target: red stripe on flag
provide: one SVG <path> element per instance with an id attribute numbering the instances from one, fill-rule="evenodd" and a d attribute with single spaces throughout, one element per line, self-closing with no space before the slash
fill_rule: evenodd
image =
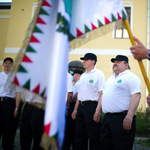
<path id="1" fill-rule="evenodd" d="M 15 75 L 14 82 L 15 84 L 19 86 L 20 86 L 19 83 L 19 82 L 16 76 Z"/>
<path id="2" fill-rule="evenodd" d="M 105 25 L 109 23 L 112 23 L 105 17 L 104 16 L 105 21 Z"/>
<path id="3" fill-rule="evenodd" d="M 25 54 L 22 61 L 23 62 L 25 62 L 32 63 L 32 62 Z"/>
<path id="4" fill-rule="evenodd" d="M 97 27 L 91 23 L 92 27 L 92 30 L 96 29 Z"/>
<path id="5" fill-rule="evenodd" d="M 30 42 L 33 42 L 40 43 L 37 38 L 35 38 L 32 34 L 31 40 L 30 38 Z"/>
<path id="6" fill-rule="evenodd" d="M 117 11 L 118 18 L 119 19 L 117 20 L 122 19 L 118 12 Z"/>
<path id="7" fill-rule="evenodd" d="M 83 34 L 77 27 L 76 29 L 77 33 L 77 37 L 83 35 Z"/>
<path id="8" fill-rule="evenodd" d="M 49 135 L 49 131 L 50 129 L 51 123 L 50 123 L 44 126 L 44 134 L 45 132 L 48 136 Z"/>
<path id="9" fill-rule="evenodd" d="M 52 7 L 46 0 L 44 0 L 42 6 L 47 6 Z"/>
<path id="10" fill-rule="evenodd" d="M 39 17 L 38 16 L 37 23 L 42 24 L 47 24 Z"/>
<path id="11" fill-rule="evenodd" d="M 40 84 L 38 84 L 36 88 L 33 90 L 31 91 L 38 94 L 39 94 L 40 88 Z"/>

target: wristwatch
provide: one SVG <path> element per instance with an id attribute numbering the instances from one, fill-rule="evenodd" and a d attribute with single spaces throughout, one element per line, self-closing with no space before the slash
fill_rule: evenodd
<path id="1" fill-rule="evenodd" d="M 147 56 L 148 60 L 150 60 L 150 49 Z"/>
<path id="2" fill-rule="evenodd" d="M 19 111 L 18 110 L 17 107 L 15 110 Z"/>

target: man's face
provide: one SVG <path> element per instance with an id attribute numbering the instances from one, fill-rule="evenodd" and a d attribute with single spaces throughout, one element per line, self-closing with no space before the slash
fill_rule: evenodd
<path id="1" fill-rule="evenodd" d="M 126 63 L 123 61 L 115 60 L 113 66 L 113 70 L 115 74 L 118 74 L 128 69 L 128 63 Z"/>
<path id="2" fill-rule="evenodd" d="M 91 67 L 92 66 L 94 66 L 94 62 L 96 61 L 92 60 L 83 60 L 83 64 L 85 69 L 87 69 Z"/>
<path id="3" fill-rule="evenodd" d="M 12 66 L 12 62 L 8 60 L 3 63 L 4 70 L 9 72 L 11 70 Z"/>
<path id="4" fill-rule="evenodd" d="M 78 74 L 76 72 L 73 76 L 73 80 L 76 82 L 77 82 L 78 76 Z"/>

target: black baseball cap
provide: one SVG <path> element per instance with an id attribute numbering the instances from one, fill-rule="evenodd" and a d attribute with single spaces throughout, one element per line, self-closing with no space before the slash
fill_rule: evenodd
<path id="1" fill-rule="evenodd" d="M 8 57 L 4 59 L 3 63 L 8 60 L 12 62 L 10 63 L 13 63 L 13 59 L 10 57 Z"/>
<path id="2" fill-rule="evenodd" d="M 91 53 L 86 53 L 83 58 L 82 56 L 80 59 L 83 60 L 95 60 L 96 63 L 97 61 L 97 56 L 95 54 Z"/>
<path id="3" fill-rule="evenodd" d="M 113 64 L 115 60 L 124 61 L 128 63 L 128 57 L 127 57 L 123 55 L 117 55 L 116 58 L 112 58 L 111 61 Z"/>
<path id="4" fill-rule="evenodd" d="M 84 71 L 79 70 L 75 70 L 72 75 L 76 74 L 76 73 L 81 75 L 83 72 Z"/>

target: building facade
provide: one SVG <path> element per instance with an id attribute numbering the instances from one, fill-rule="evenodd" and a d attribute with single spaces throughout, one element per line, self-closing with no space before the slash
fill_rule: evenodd
<path id="1" fill-rule="evenodd" d="M 98 56 L 98 60 L 95 68 L 102 70 L 104 72 L 106 79 L 113 74 L 112 68 L 112 64 L 110 60 L 111 58 L 117 56 L 115 55 L 122 54 L 128 56 L 129 60 L 129 64 L 131 68 L 131 72 L 135 73 L 141 79 L 142 85 L 142 96 L 139 107 L 142 107 L 143 110 L 145 110 L 147 106 L 146 103 L 146 96 L 148 93 L 146 87 L 138 62 L 135 60 L 130 52 L 129 48 L 131 44 L 125 27 L 120 28 L 117 23 L 112 23 L 113 29 L 112 31 L 81 46 L 77 48 L 70 51 L 69 58 L 69 62 L 76 60 L 80 60 L 81 56 L 88 52 L 93 52 Z M 15 59 L 19 51 L 23 44 L 24 39 L 30 23 L 34 16 L 36 9 L 40 6 L 41 1 L 35 0 L 13 0 L 12 3 L 0 3 L 0 62 L 0 72 L 3 69 L 2 64 L 4 58 L 9 56 Z M 149 0 L 126 0 L 128 1 L 123 0 L 123 3 L 127 11 L 128 16 L 130 25 L 132 31 L 134 36 L 138 37 L 145 46 L 149 48 L 149 36 L 150 38 L 149 31 Z M 144 59 L 143 63 L 147 72 L 148 76 L 150 75 L 149 66 L 149 61 Z M 82 37 L 83 38 L 88 37 L 88 34 Z"/>

